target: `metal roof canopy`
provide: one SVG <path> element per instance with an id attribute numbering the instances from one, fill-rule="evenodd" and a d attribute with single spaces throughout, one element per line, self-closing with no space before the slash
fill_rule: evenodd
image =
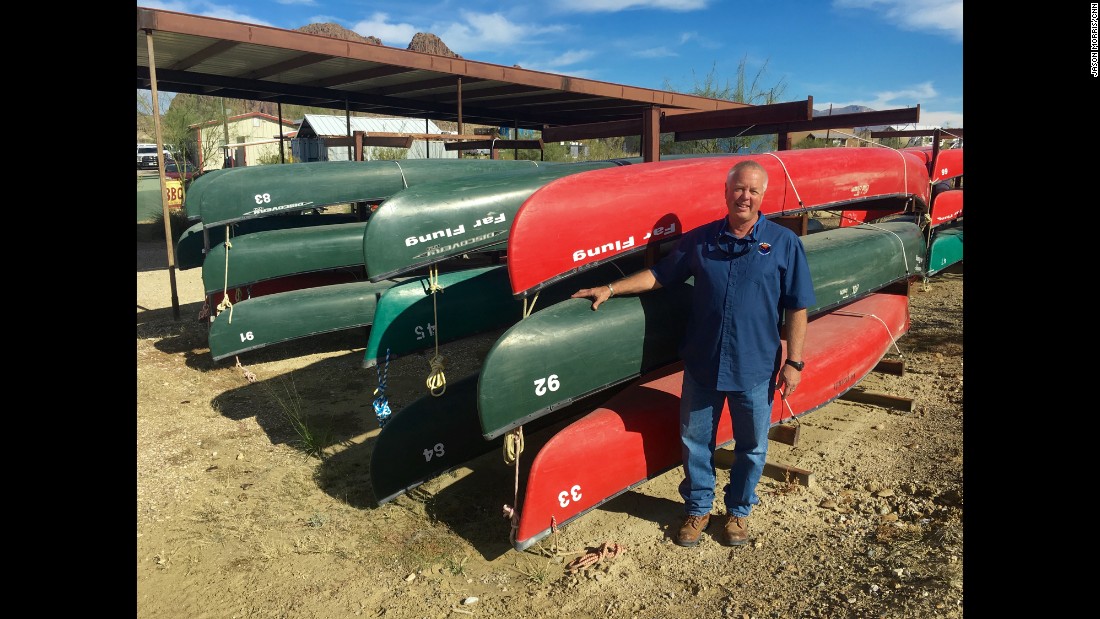
<path id="1" fill-rule="evenodd" d="M 137 6 L 137 88 L 152 88 L 146 32 L 151 34 L 155 48 L 155 74 L 158 90 L 291 104 L 396 116 L 424 116 L 434 119 L 541 130 L 545 126 L 638 119 L 653 106 L 669 110 L 708 111 L 755 107 L 740 103 L 673 92 L 633 87 L 333 38 L 294 31 Z"/>

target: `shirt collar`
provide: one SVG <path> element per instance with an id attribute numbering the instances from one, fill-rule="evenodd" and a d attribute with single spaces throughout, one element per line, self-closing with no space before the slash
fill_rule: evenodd
<path id="1" fill-rule="evenodd" d="M 732 234 L 729 227 L 728 217 L 723 217 L 714 241 L 718 244 L 725 242 L 750 241 L 755 241 L 766 218 L 760 215 L 753 227 L 743 238 L 739 239 Z"/>

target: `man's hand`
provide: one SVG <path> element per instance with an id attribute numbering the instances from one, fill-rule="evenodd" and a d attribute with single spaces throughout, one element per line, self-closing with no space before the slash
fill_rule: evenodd
<path id="1" fill-rule="evenodd" d="M 611 288 L 605 285 L 601 287 L 581 289 L 572 294 L 570 298 L 585 298 L 592 299 L 592 310 L 596 311 L 601 304 L 611 298 L 612 294 Z"/>
<path id="2" fill-rule="evenodd" d="M 789 365 L 784 364 L 780 372 L 777 388 L 782 389 L 782 397 L 785 399 L 793 393 L 798 385 L 801 381 L 802 372 Z"/>

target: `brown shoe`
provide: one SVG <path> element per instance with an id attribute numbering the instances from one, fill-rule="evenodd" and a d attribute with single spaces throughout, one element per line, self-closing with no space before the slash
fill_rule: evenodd
<path id="1" fill-rule="evenodd" d="M 747 517 L 741 517 L 728 515 L 724 527 L 723 535 L 721 539 L 721 543 L 726 546 L 740 546 L 748 543 L 748 530 Z"/>
<path id="2" fill-rule="evenodd" d="M 702 532 L 706 530 L 710 523 L 710 513 L 699 516 L 697 515 L 687 515 L 684 521 L 675 540 L 676 544 L 686 547 L 694 547 L 699 543 Z"/>

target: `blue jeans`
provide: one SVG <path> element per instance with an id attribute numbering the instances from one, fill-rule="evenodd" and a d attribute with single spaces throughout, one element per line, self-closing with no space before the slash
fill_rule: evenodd
<path id="1" fill-rule="evenodd" d="M 688 515 L 703 515 L 711 512 L 715 495 L 716 473 L 713 461 L 718 423 L 723 410 L 723 402 L 728 400 L 735 443 L 734 452 L 735 458 L 730 471 L 730 483 L 724 487 L 724 502 L 728 514 L 745 518 L 759 501 L 755 491 L 765 464 L 772 406 L 775 392 L 773 380 L 769 379 L 746 391 L 736 392 L 724 392 L 701 386 L 692 379 L 685 369 L 680 408 L 680 434 L 685 477 L 678 488 Z"/>

